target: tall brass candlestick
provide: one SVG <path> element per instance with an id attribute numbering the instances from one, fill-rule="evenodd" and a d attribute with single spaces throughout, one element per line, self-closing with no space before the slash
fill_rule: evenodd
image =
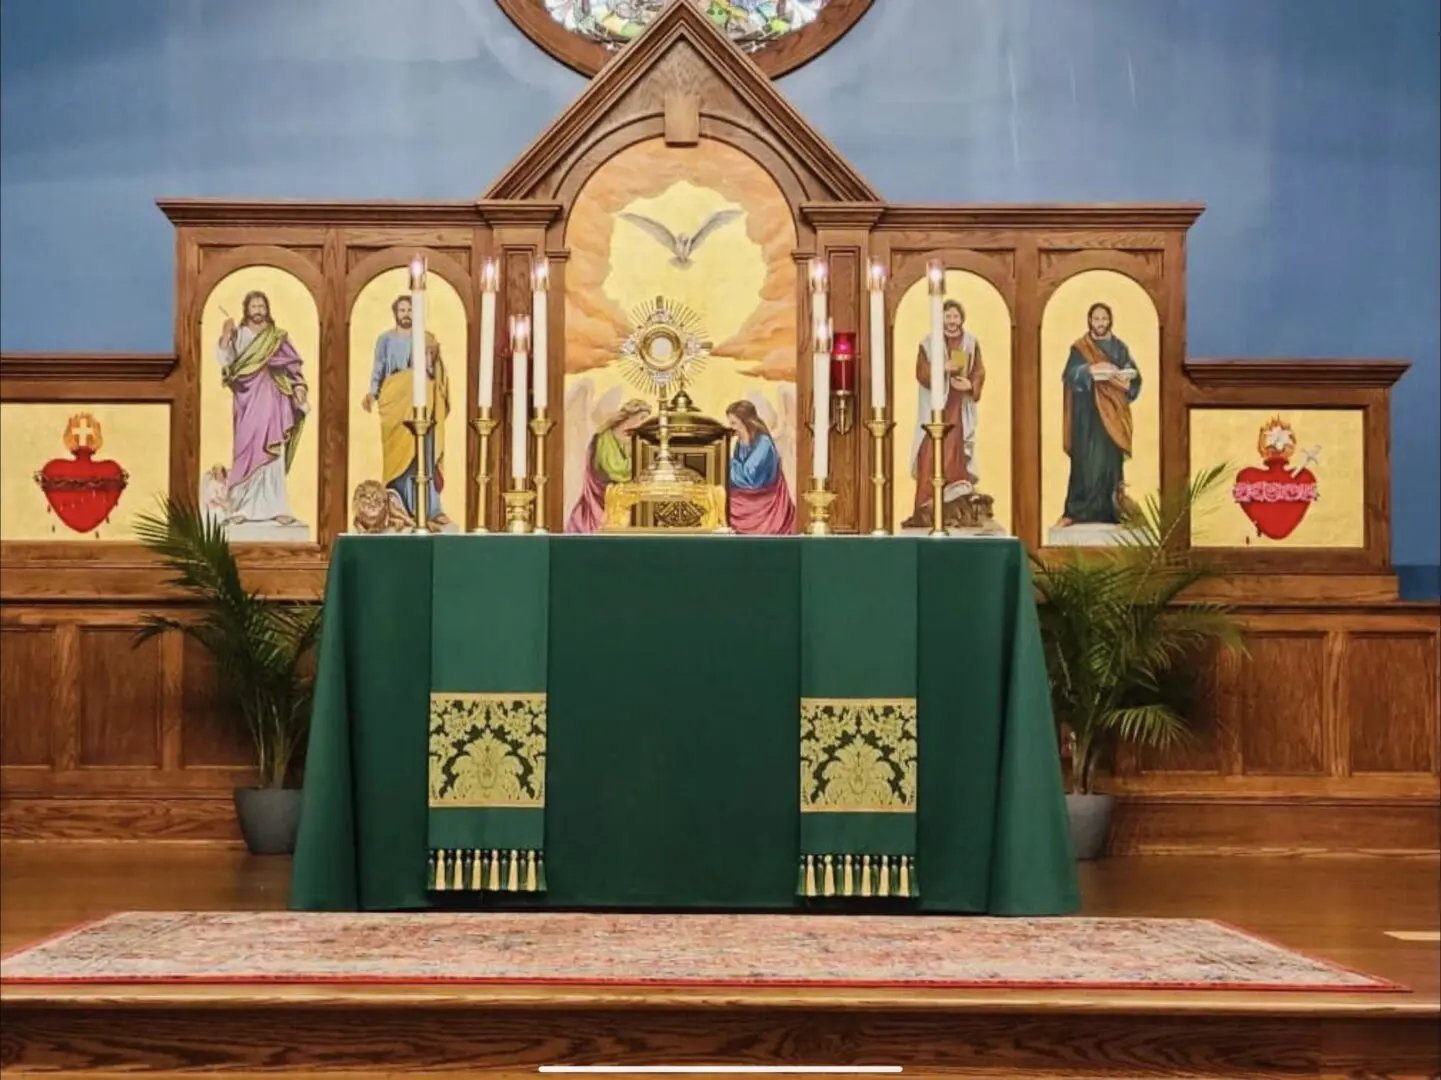
<path id="1" fill-rule="evenodd" d="M 506 532 L 514 534 L 527 534 L 532 533 L 531 512 L 536 500 L 535 492 L 516 487 L 503 493 L 506 521 Z M 512 481 L 518 484 L 524 481 Z"/>
<path id="2" fill-rule="evenodd" d="M 428 406 L 413 406 L 410 416 L 404 421 L 406 428 L 414 435 L 416 468 L 414 481 L 416 496 L 415 522 L 412 533 L 429 535 L 428 491 L 430 479 L 425 449 L 426 438 L 435 425 Z"/>
<path id="3" fill-rule="evenodd" d="M 931 419 L 924 427 L 931 440 L 933 461 L 932 466 L 932 525 L 930 536 L 946 536 L 947 532 L 944 523 L 944 497 L 945 481 L 942 454 L 945 434 L 955 425 L 945 422 L 943 411 L 931 410 Z"/>
<path id="4" fill-rule="evenodd" d="M 544 406 L 536 406 L 529 427 L 535 438 L 535 470 L 533 478 L 535 487 L 535 532 L 545 533 L 545 497 L 548 480 L 546 472 L 546 443 L 548 434 L 554 425 L 548 416 L 548 409 Z"/>
<path id="5" fill-rule="evenodd" d="M 895 425 L 886 418 L 885 408 L 873 408 L 867 426 L 872 437 L 873 455 L 873 470 L 872 481 L 874 500 L 874 518 L 871 536 L 885 536 L 891 534 L 885 525 L 885 495 L 888 478 L 886 474 L 884 451 L 886 438 Z"/>
<path id="6" fill-rule="evenodd" d="M 827 480 L 823 477 L 814 477 L 811 482 L 812 486 L 810 490 L 803 492 L 803 497 L 808 513 L 808 522 L 805 530 L 807 535 L 816 536 L 824 536 L 832 534 L 829 526 L 830 508 L 838 496 L 827 489 Z"/>
<path id="7" fill-rule="evenodd" d="M 498 425 L 499 421 L 493 418 L 491 406 L 481 406 L 477 417 L 470 420 L 470 425 L 477 435 L 479 440 L 478 455 L 475 478 L 477 484 L 479 504 L 476 528 L 472 531 L 477 534 L 488 534 L 488 490 L 490 479 L 489 445 L 491 436 Z"/>

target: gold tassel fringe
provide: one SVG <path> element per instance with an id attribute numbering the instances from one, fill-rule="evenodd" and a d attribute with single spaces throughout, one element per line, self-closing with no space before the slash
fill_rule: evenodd
<path id="1" fill-rule="evenodd" d="M 798 892 L 808 898 L 839 896 L 896 899 L 910 899 L 919 895 L 914 856 L 843 854 L 806 854 L 802 856 Z"/>
<path id="2" fill-rule="evenodd" d="M 455 849 L 439 849 L 429 853 L 435 867 L 431 876 L 431 891 L 482 892 L 541 892 L 541 853 L 535 850 Z"/>

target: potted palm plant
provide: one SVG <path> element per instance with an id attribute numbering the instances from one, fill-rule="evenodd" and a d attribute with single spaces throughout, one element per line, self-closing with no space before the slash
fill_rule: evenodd
<path id="1" fill-rule="evenodd" d="M 308 727 L 313 678 L 306 662 L 316 643 L 321 618 L 318 605 L 270 601 L 243 586 L 238 562 L 219 521 L 189 503 L 166 497 L 159 511 L 142 515 L 135 526 L 138 539 L 174 572 L 172 583 L 190 595 L 198 608 L 193 617 L 180 619 L 149 613 L 137 635 L 137 643 L 167 631 L 181 632 L 200 644 L 213 658 L 223 701 L 234 719 L 242 725 L 255 751 L 258 786 L 235 789 L 234 800 L 241 830 L 250 851 L 261 855 L 292 852 L 299 820 L 299 788 L 286 786 Z"/>
<path id="2" fill-rule="evenodd" d="M 1239 625 L 1224 605 L 1186 601 L 1187 590 L 1217 575 L 1217 571 L 1193 550 L 1178 543 L 1182 527 L 1200 503 L 1225 480 L 1225 465 L 1194 476 L 1185 490 L 1167 498 L 1152 497 L 1126 510 L 1117 547 L 1076 551 L 1045 560 L 1032 556 L 1056 722 L 1070 753 L 1068 810 L 1077 857 L 1091 859 L 1104 852 L 1113 806 L 1113 796 L 1095 791 L 1097 776 L 1111 770 L 1118 747 L 1166 748 L 1188 737 L 1192 727 L 1186 709 L 1193 681 L 1188 666 L 1208 649 L 1245 650 Z"/>

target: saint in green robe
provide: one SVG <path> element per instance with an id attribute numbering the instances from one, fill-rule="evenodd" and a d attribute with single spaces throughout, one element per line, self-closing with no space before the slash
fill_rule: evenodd
<path id="1" fill-rule="evenodd" d="M 1141 375 L 1125 343 L 1111 335 L 1100 339 L 1087 335 L 1072 345 L 1063 374 L 1063 443 L 1071 465 L 1063 517 L 1074 523 L 1118 524 L 1125 461 L 1132 453 L 1132 427 L 1131 404 L 1141 392 Z M 1137 372 L 1129 387 L 1118 381 L 1098 380 L 1092 376 L 1094 369 L 1106 365 Z"/>

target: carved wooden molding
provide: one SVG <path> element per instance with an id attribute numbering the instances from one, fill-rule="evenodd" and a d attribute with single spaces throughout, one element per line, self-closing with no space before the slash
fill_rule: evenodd
<path id="1" fill-rule="evenodd" d="M 481 220 L 494 227 L 530 227 L 545 228 L 561 217 L 566 208 L 561 203 L 520 199 L 505 199 L 485 198 L 475 204 Z"/>
<path id="2" fill-rule="evenodd" d="M 787 102 L 759 67 L 730 44 L 723 33 L 689 3 L 677 3 L 666 9 L 653 23 L 593 80 L 585 92 L 548 128 L 488 190 L 484 199 L 526 199 L 536 194 L 542 183 L 589 131 L 595 130 L 605 121 L 618 101 L 679 43 L 688 44 L 742 102 L 778 131 L 789 150 L 825 185 L 824 198 L 858 203 L 879 203 L 880 197 L 845 159 Z M 538 7 L 526 2 L 525 6 L 556 26 L 562 34 L 574 38 Z M 833 0 L 831 7 L 843 4 L 843 0 Z"/>
<path id="3" fill-rule="evenodd" d="M 801 217 L 815 229 L 848 229 L 871 230 L 886 212 L 885 204 L 878 202 L 827 202 L 803 204 L 800 208 Z"/>
<path id="4" fill-rule="evenodd" d="M 367 200 L 361 201 L 259 200 L 190 198 L 161 198 L 156 204 L 171 222 L 178 226 L 217 226 L 250 227 L 268 225 L 305 225 L 334 227 L 351 225 L 416 226 L 454 225 L 473 226 L 482 222 L 480 212 L 474 201 L 435 201 Z"/>
<path id="5" fill-rule="evenodd" d="M 178 360 L 174 353 L 4 353 L 0 357 L 0 379 L 56 380 L 61 381 L 162 381 L 175 370 Z"/>
<path id="6" fill-rule="evenodd" d="M 1263 386 L 1274 389 L 1303 388 L 1390 389 L 1410 367 L 1409 361 L 1379 359 L 1187 359 L 1184 370 L 1194 385 L 1210 388 L 1251 387 Z"/>
<path id="7" fill-rule="evenodd" d="M 1187 230 L 1205 211 L 1204 204 L 1105 204 L 1080 206 L 1047 204 L 947 205 L 885 205 L 875 228 L 886 230 L 907 230 L 981 227 L 988 228 L 1091 228 L 1153 230 Z"/>
<path id="8" fill-rule="evenodd" d="M 550 15 L 538 0 L 497 0 L 498 5 L 523 33 L 551 56 L 585 76 L 594 76 L 609 64 L 644 40 L 667 15 L 663 14 L 635 41 L 618 53 L 568 30 Z M 818 56 L 847 33 L 870 8 L 873 0 L 830 0 L 813 23 L 782 37 L 749 55 L 749 60 L 767 76 L 776 77 L 796 69 Z"/>

